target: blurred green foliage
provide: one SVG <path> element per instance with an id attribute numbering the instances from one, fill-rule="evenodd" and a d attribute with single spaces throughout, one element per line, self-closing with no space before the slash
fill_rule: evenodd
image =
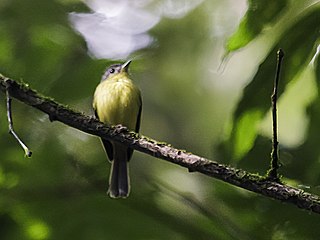
<path id="1" fill-rule="evenodd" d="M 266 26 L 274 24 L 278 18 L 277 17 L 282 14 L 282 10 L 284 10 L 288 4 L 287 0 L 272 1 L 264 0 L 248 0 L 248 9 L 246 14 L 241 21 L 238 29 L 228 40 L 226 46 L 227 50 L 231 52 L 245 46 L 256 37 L 257 37 Z"/>
<path id="2" fill-rule="evenodd" d="M 133 77 L 142 90 L 144 103 L 142 123 L 142 134 L 223 163 L 232 164 L 254 173 L 264 174 L 268 168 L 271 149 L 270 135 L 261 130 L 261 122 L 268 116 L 273 80 L 275 72 L 276 50 L 280 47 L 286 52 L 280 83 L 280 100 L 287 97 L 286 92 L 291 85 L 299 84 L 307 76 L 312 84 L 309 95 L 313 97 L 300 109 L 307 117 L 303 134 L 285 124 L 279 125 L 282 165 L 280 172 L 288 183 L 315 193 L 319 193 L 319 167 L 318 126 L 320 115 L 318 90 L 320 74 L 319 61 L 314 57 L 319 41 L 320 5 L 315 1 L 254 1 L 244 1 L 206 0 L 182 18 L 172 19 L 164 18 L 149 32 L 156 40 L 154 45 L 139 51 L 131 69 Z M 274 201 L 195 173 L 189 173 L 184 169 L 136 152 L 130 164 L 131 169 L 132 191 L 127 200 L 111 200 L 106 195 L 109 167 L 98 139 L 56 122 L 51 123 L 43 113 L 13 100 L 13 117 L 15 129 L 34 153 L 32 159 L 23 158 L 23 152 L 13 138 L 8 134 L 4 94 L 0 93 L 0 190 L 0 239 L 249 239 L 316 239 L 320 232 L 317 226 L 318 216 L 301 210 L 294 206 Z M 0 6 L 0 73 L 18 80 L 22 80 L 38 91 L 76 109 L 92 115 L 91 104 L 93 92 L 105 68 L 112 61 L 95 59 L 88 54 L 86 43 L 72 28 L 68 19 L 68 12 L 90 12 L 82 1 L 2 0 Z M 278 115 L 286 123 L 293 120 L 286 117 L 286 111 L 295 110 L 294 101 L 300 97 L 295 95 Z M 300 144 L 293 146 L 280 137 L 290 133 L 295 139 L 302 139 Z M 224 69 L 219 72 L 219 64 L 224 53 L 228 53 L 229 58 Z M 308 69 L 309 75 L 303 74 Z"/>
<path id="3" fill-rule="evenodd" d="M 243 138 L 239 139 L 235 137 L 243 132 L 247 132 L 248 124 L 242 124 L 241 119 L 250 118 L 252 122 L 251 121 L 250 127 L 256 128 L 257 122 L 261 121 L 263 114 L 260 114 L 258 118 L 252 118 L 252 112 L 258 111 L 265 113 L 270 107 L 270 94 L 272 90 L 272 80 L 272 74 L 269 73 L 275 72 L 275 67 L 276 53 L 278 48 L 283 48 L 285 52 L 285 63 L 281 75 L 281 80 L 279 84 L 279 92 L 282 93 L 287 85 L 308 66 L 315 53 L 318 43 L 320 27 L 318 23 L 320 20 L 320 7 L 318 6 L 313 8 L 307 13 L 302 15 L 299 21 L 292 26 L 288 30 L 284 31 L 282 35 L 261 65 L 259 67 L 258 71 L 251 82 L 244 90 L 243 96 L 236 109 L 233 122 L 234 126 L 233 136 L 231 136 L 232 144 L 235 148 L 235 158 L 241 158 L 246 152 L 252 148 L 255 139 L 258 132 L 255 130 L 256 134 L 247 134 L 247 139 L 252 145 L 242 144 Z M 240 148 L 240 154 L 238 154 L 237 148 Z"/>

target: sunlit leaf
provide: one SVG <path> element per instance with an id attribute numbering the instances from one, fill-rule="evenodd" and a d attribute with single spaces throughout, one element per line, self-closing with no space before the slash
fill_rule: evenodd
<path id="1" fill-rule="evenodd" d="M 259 109 L 264 113 L 269 109 L 271 104 L 270 99 L 273 87 L 273 80 L 275 72 L 276 60 L 276 55 L 277 49 L 281 47 L 284 50 L 285 54 L 284 62 L 281 74 L 281 79 L 279 85 L 279 95 L 283 92 L 287 84 L 292 80 L 293 80 L 296 74 L 300 74 L 313 57 L 317 40 L 320 36 L 320 8 L 318 7 L 306 15 L 298 22 L 283 34 L 279 42 L 270 52 L 266 59 L 260 66 L 257 73 L 252 81 L 244 90 L 243 96 L 234 114 L 234 120 L 233 131 L 231 135 L 231 142 L 236 143 L 235 139 L 240 126 L 240 121 L 247 114 L 255 109 Z M 255 126 L 256 122 L 252 122 L 252 126 Z M 260 118 L 253 119 L 258 122 Z M 234 144 L 233 149 L 237 148 Z M 256 135 L 257 131 L 253 134 Z M 250 140 L 251 143 L 252 134 Z"/>
<path id="2" fill-rule="evenodd" d="M 252 111 L 248 111 L 243 114 L 238 121 L 237 126 L 237 128 L 234 134 L 234 155 L 235 159 L 239 159 L 252 148 L 253 145 L 256 137 L 257 125 L 258 120 L 262 117 L 262 112 L 258 109 L 254 110 L 254 108 Z"/>
<path id="3" fill-rule="evenodd" d="M 309 117 L 306 113 L 306 108 L 317 98 L 318 94 L 315 78 L 315 68 L 310 64 L 299 74 L 286 86 L 286 91 L 281 96 L 277 103 L 278 119 L 278 141 L 283 145 L 290 148 L 297 147 L 305 141 L 307 136 L 306 132 L 308 125 Z M 268 113 L 264 117 L 263 121 L 261 123 L 259 128 L 262 135 L 266 136 L 270 139 L 272 135 L 271 112 L 271 108 Z"/>
<path id="4" fill-rule="evenodd" d="M 318 186 L 320 179 L 318 168 L 320 151 L 319 144 L 319 133 L 320 111 L 320 97 L 318 96 L 311 105 L 307 108 L 307 115 L 309 116 L 310 120 L 307 132 L 307 138 L 303 145 L 297 149 L 291 151 L 293 157 L 292 161 L 295 163 L 286 166 L 285 173 L 288 177 L 290 173 L 292 176 L 298 178 L 302 183 L 311 185 L 313 191 L 316 191 L 319 195 L 319 191 L 318 187 L 315 188 L 314 186 Z M 317 86 L 317 90 L 319 93 L 320 79 L 320 65 L 319 56 L 315 56 L 313 63 L 312 63 L 314 68 Z M 302 172 L 301 169 L 306 169 Z"/>
<path id="5" fill-rule="evenodd" d="M 246 45 L 256 37 L 257 37 L 266 25 L 274 23 L 278 18 L 287 5 L 288 1 L 286 0 L 271 1 L 269 0 L 248 0 L 249 4 L 247 13 L 243 18 L 240 24 L 238 29 L 228 40 L 226 46 L 226 50 L 230 52 L 238 49 Z"/>

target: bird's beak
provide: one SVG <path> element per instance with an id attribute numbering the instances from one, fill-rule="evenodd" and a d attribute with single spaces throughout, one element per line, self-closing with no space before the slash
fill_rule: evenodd
<path id="1" fill-rule="evenodd" d="M 131 62 L 131 60 L 130 60 L 126 62 L 121 66 L 121 72 L 128 72 L 128 69 Z"/>

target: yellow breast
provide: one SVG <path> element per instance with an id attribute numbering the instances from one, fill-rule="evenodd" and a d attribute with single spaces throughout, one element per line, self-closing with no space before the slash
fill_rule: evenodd
<path id="1" fill-rule="evenodd" d="M 98 85 L 96 89 L 94 94 L 93 107 L 96 111 L 100 121 L 107 123 L 112 125 L 121 124 L 127 127 L 132 130 L 135 130 L 138 115 L 141 104 L 141 99 L 140 90 L 134 85 L 130 79 L 126 74 L 117 74 L 120 76 L 116 76 L 110 79 L 105 80 Z"/>

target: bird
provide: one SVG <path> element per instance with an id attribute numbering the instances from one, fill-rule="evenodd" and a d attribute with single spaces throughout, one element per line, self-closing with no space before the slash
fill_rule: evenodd
<path id="1" fill-rule="evenodd" d="M 102 77 L 100 82 L 95 90 L 93 98 L 93 107 L 96 117 L 103 123 L 111 125 L 118 125 L 120 124 L 137 133 L 139 132 L 140 126 L 142 107 L 142 101 L 140 89 L 132 81 L 128 71 L 131 59 L 123 64 L 114 64 L 108 67 Z M 109 160 L 111 163 L 111 167 L 109 181 L 108 195 L 112 198 L 125 198 L 129 196 L 130 190 L 130 184 L 128 163 L 131 158 L 134 150 L 118 142 L 101 138 L 101 141 Z"/>

